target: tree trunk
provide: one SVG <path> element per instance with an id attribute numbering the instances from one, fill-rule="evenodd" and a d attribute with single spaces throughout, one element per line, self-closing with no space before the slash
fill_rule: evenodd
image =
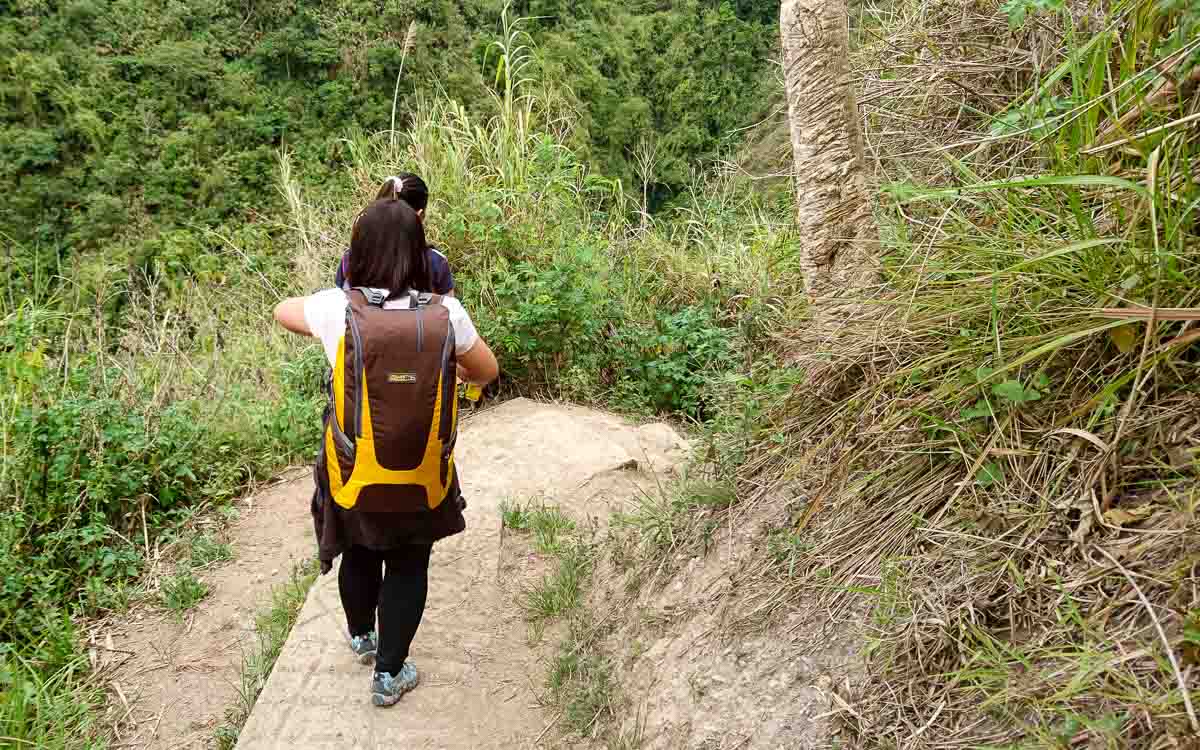
<path id="1" fill-rule="evenodd" d="M 780 19 L 783 60 L 794 166 L 796 212 L 805 285 L 811 304 L 817 305 L 841 297 L 857 297 L 878 282 L 878 231 L 874 221 L 866 185 L 862 138 L 848 70 L 848 20 L 846 0 L 783 0 Z"/>

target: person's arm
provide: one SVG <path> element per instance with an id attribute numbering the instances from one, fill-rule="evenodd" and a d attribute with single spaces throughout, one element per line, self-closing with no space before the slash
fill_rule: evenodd
<path id="1" fill-rule="evenodd" d="M 310 336 L 314 335 L 310 329 L 304 313 L 305 302 L 309 298 L 303 297 L 294 297 L 283 300 L 274 309 L 275 320 L 287 330 L 301 335 Z"/>
<path id="2" fill-rule="evenodd" d="M 459 367 L 459 377 L 464 381 L 481 386 L 485 386 L 497 378 L 499 373 L 498 363 L 494 354 L 488 345 L 481 338 L 468 350 L 458 355 L 457 360 Z"/>

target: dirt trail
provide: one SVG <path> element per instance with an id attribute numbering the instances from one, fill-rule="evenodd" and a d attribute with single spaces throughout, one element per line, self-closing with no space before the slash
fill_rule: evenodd
<path id="1" fill-rule="evenodd" d="M 210 588 L 209 595 L 180 621 L 164 611 L 138 609 L 127 616 L 103 623 L 93 637 L 93 650 L 112 697 L 104 724 L 112 729 L 115 746 L 169 750 L 207 747 L 229 708 L 238 701 L 243 650 L 254 642 L 255 616 L 271 602 L 271 588 L 288 580 L 294 565 L 315 555 L 308 505 L 311 494 L 311 469 L 289 472 L 281 481 L 238 502 L 239 516 L 227 535 L 236 557 L 226 564 L 200 571 L 199 576 Z"/>
<path id="2" fill-rule="evenodd" d="M 335 571 L 316 583 L 239 740 L 240 750 L 275 748 L 362 748 L 389 747 L 459 749 L 536 747 L 551 718 L 539 710 L 537 696 L 545 674 L 529 646 L 520 611 L 505 594 L 498 578 L 501 541 L 500 503 L 543 495 L 557 503 L 589 502 L 588 483 L 596 477 L 637 466 L 665 468 L 682 460 L 687 447 L 671 429 L 659 424 L 637 428 L 613 416 L 583 409 L 517 399 L 466 421 L 457 449 L 467 501 L 468 531 L 435 546 L 426 616 L 411 653 L 422 674 L 422 685 L 391 709 L 374 708 L 369 700 L 370 669 L 352 659 L 347 649 Z M 567 509 L 586 514 L 588 508 Z"/>

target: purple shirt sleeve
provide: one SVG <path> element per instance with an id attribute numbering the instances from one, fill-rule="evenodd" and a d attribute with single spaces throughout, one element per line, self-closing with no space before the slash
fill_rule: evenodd
<path id="1" fill-rule="evenodd" d="M 436 294 L 446 294 L 454 290 L 454 279 L 448 261 L 444 255 L 434 247 L 429 247 L 429 253 L 430 271 L 432 287 L 431 291 Z"/>

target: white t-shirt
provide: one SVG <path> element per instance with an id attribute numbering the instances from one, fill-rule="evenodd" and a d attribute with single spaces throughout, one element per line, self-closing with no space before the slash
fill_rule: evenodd
<path id="1" fill-rule="evenodd" d="M 321 342 L 331 366 L 334 365 L 340 340 L 345 333 L 345 318 L 348 301 L 346 293 L 342 289 L 330 288 L 316 293 L 307 298 L 304 305 L 304 316 L 309 329 Z M 443 297 L 442 302 L 449 312 L 449 321 L 454 331 L 456 355 L 461 355 L 470 350 L 478 340 L 479 336 L 468 314 L 459 300 L 453 297 Z M 384 303 L 384 309 L 406 309 L 410 307 L 410 296 L 406 294 Z"/>

